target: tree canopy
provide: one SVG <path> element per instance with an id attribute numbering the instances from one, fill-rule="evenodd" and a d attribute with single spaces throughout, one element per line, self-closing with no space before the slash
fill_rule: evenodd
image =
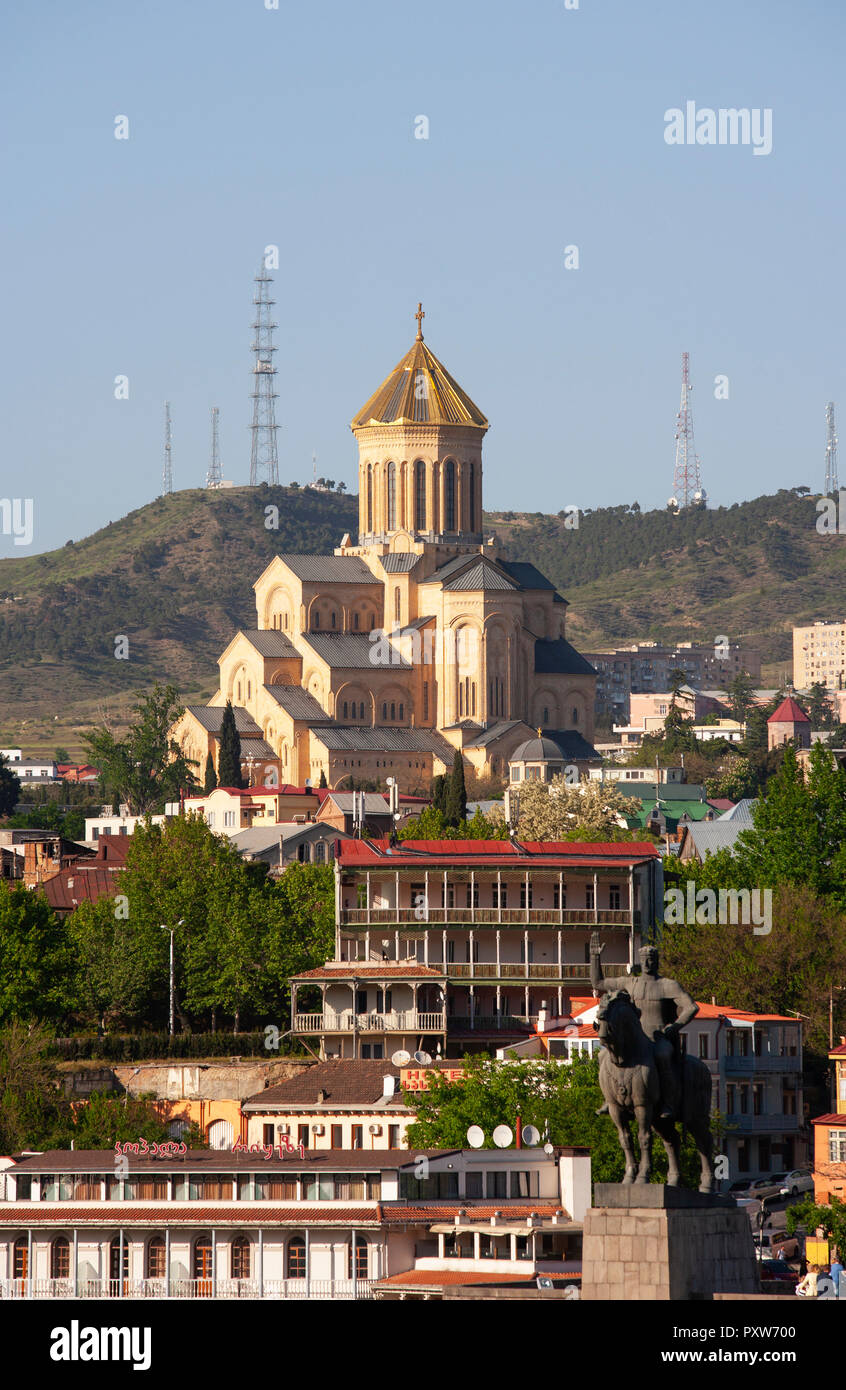
<path id="1" fill-rule="evenodd" d="M 181 789 L 194 787 L 194 764 L 185 758 L 180 747 L 170 736 L 170 730 L 184 711 L 176 687 L 157 683 L 150 694 L 141 698 L 134 707 L 135 715 L 124 738 L 118 738 L 110 727 L 103 725 L 84 737 L 91 761 L 99 769 L 101 781 L 107 793 L 128 806 L 130 815 L 138 815 L 163 811 L 166 802 L 178 800 Z"/>

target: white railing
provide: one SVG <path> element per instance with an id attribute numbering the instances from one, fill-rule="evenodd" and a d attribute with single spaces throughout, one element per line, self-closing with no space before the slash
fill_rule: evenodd
<path id="1" fill-rule="evenodd" d="M 257 1278 L 243 1279 L 206 1279 L 172 1280 L 168 1294 L 165 1279 L 80 1280 L 75 1293 L 71 1278 L 45 1279 L 0 1279 L 0 1300 L 89 1298 L 100 1299 L 199 1299 L 203 1298 L 304 1300 L 309 1299 L 338 1300 L 367 1299 L 372 1297 L 372 1280 L 266 1279 L 261 1283 Z"/>
<path id="2" fill-rule="evenodd" d="M 440 1012 L 421 1012 L 409 1010 L 384 1013 L 356 1013 L 352 1011 L 296 1014 L 293 1020 L 293 1030 L 298 1033 L 345 1032 L 444 1032 L 446 1027 L 445 1015 Z"/>

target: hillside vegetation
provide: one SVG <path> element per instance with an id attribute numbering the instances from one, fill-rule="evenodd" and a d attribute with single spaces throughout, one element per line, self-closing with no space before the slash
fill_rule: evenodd
<path id="1" fill-rule="evenodd" d="M 81 751 L 80 731 L 107 713 L 120 722 L 135 691 L 163 678 L 176 683 L 186 701 L 206 699 L 216 687 L 216 660 L 236 628 L 254 623 L 253 584 L 273 555 L 283 550 L 331 553 L 345 531 L 357 531 L 357 498 L 331 493 L 264 486 L 217 491 L 191 490 L 158 499 L 79 542 L 42 555 L 0 559 L 0 741 L 45 753 L 61 742 L 73 753 Z M 532 560 L 570 601 L 568 620 L 570 640 L 587 649 L 645 639 L 713 641 L 719 633 L 759 646 L 766 662 L 790 660 L 790 629 L 794 622 L 841 615 L 846 607 L 846 537 L 818 535 L 814 499 L 788 490 L 733 506 L 672 515 L 664 511 L 642 512 L 636 504 L 584 512 L 577 530 L 565 528 L 565 514 L 487 513 L 485 528 L 501 538 L 511 558 Z M 115 659 L 115 638 L 128 637 L 129 660 Z M 279 507 L 278 530 L 265 527 L 266 506 Z"/>

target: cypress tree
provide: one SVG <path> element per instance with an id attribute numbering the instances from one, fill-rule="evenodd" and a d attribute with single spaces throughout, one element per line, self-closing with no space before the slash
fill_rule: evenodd
<path id="1" fill-rule="evenodd" d="M 445 803 L 446 777 L 442 775 L 437 775 L 432 778 L 431 791 L 432 808 L 437 811 L 443 812 Z"/>
<path id="2" fill-rule="evenodd" d="M 467 804 L 463 757 L 461 751 L 456 749 L 454 757 L 453 770 L 446 788 L 444 812 L 447 823 L 454 827 L 458 826 L 460 822 L 466 819 L 466 808 Z"/>
<path id="3" fill-rule="evenodd" d="M 219 745 L 218 774 L 218 786 L 240 788 L 244 785 L 241 773 L 241 746 L 231 701 L 227 701 L 222 720 Z"/>
<path id="4" fill-rule="evenodd" d="M 321 771 L 318 786 L 320 788 L 328 788 L 328 783 L 325 774 L 325 772 L 322 768 Z"/>
<path id="5" fill-rule="evenodd" d="M 213 757 L 211 753 L 209 753 L 206 760 L 203 791 L 207 795 L 217 787 L 217 777 Z"/>

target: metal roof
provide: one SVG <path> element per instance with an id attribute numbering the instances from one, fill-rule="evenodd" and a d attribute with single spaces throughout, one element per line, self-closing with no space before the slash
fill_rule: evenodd
<path id="1" fill-rule="evenodd" d="M 374 659 L 380 641 L 390 641 L 390 635 L 374 630 L 373 634 L 339 633 L 304 633 L 300 639 L 332 668 L 349 669 L 384 669 L 381 662 Z M 398 649 L 393 648 L 389 670 L 412 670 L 411 664 L 401 656 Z"/>
<path id="2" fill-rule="evenodd" d="M 448 591 L 515 590 L 519 587 L 512 579 L 502 573 L 497 567 L 482 556 L 476 563 L 442 585 Z"/>
<path id="3" fill-rule="evenodd" d="M 391 552 L 380 557 L 380 562 L 384 570 L 388 573 L 403 573 L 410 572 L 416 565 L 421 558 L 420 554 L 410 553 Z"/>
<path id="4" fill-rule="evenodd" d="M 555 586 L 530 562 L 499 560 L 498 563 L 522 589 L 529 589 L 554 590 Z"/>
<path id="5" fill-rule="evenodd" d="M 297 655 L 296 650 L 290 640 L 281 631 L 274 629 L 249 629 L 240 631 L 239 635 L 244 636 L 259 654 L 269 658 L 293 654 Z"/>
<path id="6" fill-rule="evenodd" d="M 356 415 L 351 424 L 353 430 L 370 425 L 406 423 L 467 425 L 486 430 L 489 421 L 425 344 L 422 338 L 418 338 L 406 354 Z"/>
<path id="7" fill-rule="evenodd" d="M 361 727 L 333 725 L 316 727 L 313 731 L 313 738 L 328 749 L 336 750 L 365 751 L 410 753 L 431 752 L 452 763 L 455 750 L 443 737 L 433 730 L 376 726 Z"/>
<path id="8" fill-rule="evenodd" d="M 270 685 L 265 688 L 275 701 L 294 719 L 310 721 L 330 721 L 330 717 L 311 693 L 299 686 L 285 685 Z"/>
<path id="9" fill-rule="evenodd" d="M 286 553 L 278 557 L 300 580 L 324 583 L 381 584 L 380 580 L 374 575 L 362 559 L 357 556 L 314 555 L 306 554 L 290 554 Z"/>
<path id="10" fill-rule="evenodd" d="M 595 675 L 595 668 L 563 638 L 553 640 L 537 639 L 535 643 L 534 656 L 534 669 L 537 674 L 553 674 L 557 673 Z"/>
<path id="11" fill-rule="evenodd" d="M 219 734 L 223 717 L 225 706 L 204 706 L 188 705 L 185 710 L 195 717 L 208 732 Z M 236 728 L 240 735 L 251 734 L 258 736 L 262 736 L 262 730 L 246 709 L 238 706 L 233 706 Z"/>

